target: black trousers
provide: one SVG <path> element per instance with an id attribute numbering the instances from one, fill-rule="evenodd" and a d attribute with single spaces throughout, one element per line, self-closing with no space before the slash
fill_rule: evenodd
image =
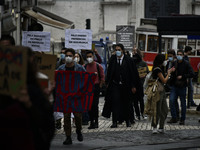
<path id="1" fill-rule="evenodd" d="M 112 120 L 113 122 L 122 121 L 129 121 L 130 119 L 131 103 L 130 98 L 130 94 L 128 90 L 131 90 L 129 89 L 123 85 L 114 84 L 113 82 L 111 93 L 112 99 Z"/>
<path id="2" fill-rule="evenodd" d="M 98 121 L 99 107 L 98 109 L 99 101 L 100 87 L 100 85 L 99 84 L 95 84 L 94 94 L 91 110 L 88 112 L 89 114 L 90 121 Z"/>

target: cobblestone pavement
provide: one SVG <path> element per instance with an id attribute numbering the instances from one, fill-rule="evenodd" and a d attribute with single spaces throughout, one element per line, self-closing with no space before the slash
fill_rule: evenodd
<path id="1" fill-rule="evenodd" d="M 73 141 L 73 145 L 67 147 L 74 150 L 83 149 L 105 149 L 113 149 L 121 147 L 126 147 L 131 145 L 138 146 L 151 144 L 155 144 L 172 143 L 179 142 L 184 140 L 199 139 L 200 142 L 200 125 L 198 118 L 200 117 L 200 113 L 195 111 L 195 107 L 191 107 L 191 109 L 187 109 L 187 116 L 186 120 L 185 125 L 179 125 L 178 123 L 172 124 L 167 124 L 166 122 L 165 129 L 165 134 L 155 134 L 157 135 L 152 134 L 152 130 L 150 122 L 148 119 L 138 120 L 132 126 L 127 128 L 125 123 L 118 125 L 118 128 L 110 128 L 112 122 L 111 119 L 106 119 L 100 115 L 99 120 L 99 129 L 87 129 L 88 125 L 84 126 L 82 131 L 84 136 L 84 142 L 77 142 L 75 131 L 75 127 L 73 127 L 73 136 L 72 134 Z M 51 149 L 53 150 L 62 149 L 66 149 L 66 146 L 62 145 L 62 143 L 65 139 L 65 135 L 63 129 L 57 131 L 54 140 L 53 140 Z M 101 97 L 99 106 L 100 114 L 103 106 L 104 101 Z M 194 100 L 198 104 L 200 100 Z M 171 119 L 169 114 L 167 119 L 167 120 Z M 200 144 L 199 142 L 199 148 Z"/>

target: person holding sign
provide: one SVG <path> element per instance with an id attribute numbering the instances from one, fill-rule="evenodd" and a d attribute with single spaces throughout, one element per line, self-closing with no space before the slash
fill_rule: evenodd
<path id="1" fill-rule="evenodd" d="M 90 123 L 90 127 L 89 125 L 88 129 L 93 129 L 98 128 L 98 108 L 99 100 L 100 88 L 104 83 L 104 71 L 102 66 L 98 63 L 94 61 L 94 55 L 93 51 L 87 51 L 86 53 L 86 57 L 88 62 L 89 63 L 85 65 L 85 67 L 87 72 L 95 72 L 95 73 L 97 76 L 95 82 L 94 94 L 92 106 L 91 110 L 89 111 Z"/>
<path id="2" fill-rule="evenodd" d="M 69 48 L 65 50 L 65 61 L 66 63 L 60 66 L 57 70 L 70 71 L 86 71 L 84 67 L 74 62 L 75 54 L 75 53 L 74 49 Z M 64 145 L 68 145 L 72 144 L 71 133 L 71 113 L 64 113 L 64 128 L 66 136 L 66 140 L 63 143 Z M 82 128 L 82 113 L 78 112 L 73 112 L 75 119 L 76 130 L 77 136 L 78 141 L 83 141 L 83 136 L 81 132 Z"/>

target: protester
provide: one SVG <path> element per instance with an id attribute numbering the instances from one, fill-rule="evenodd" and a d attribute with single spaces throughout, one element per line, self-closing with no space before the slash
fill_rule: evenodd
<path id="1" fill-rule="evenodd" d="M 74 61 L 79 64 L 83 66 L 84 65 L 84 61 L 82 55 L 80 53 L 76 52 L 75 55 Z M 82 115 L 82 125 L 88 125 L 89 123 L 88 124 L 89 120 L 89 116 L 88 112 L 83 112 Z"/>
<path id="2" fill-rule="evenodd" d="M 62 48 L 60 53 L 60 57 L 56 64 L 56 69 L 60 66 L 64 64 L 65 64 L 65 50 L 68 48 Z"/>
<path id="3" fill-rule="evenodd" d="M 51 141 L 54 135 L 54 121 L 52 105 L 49 102 L 46 96 L 41 89 L 36 78 L 37 70 L 33 60 L 33 54 L 30 48 L 27 53 L 28 53 L 27 72 L 26 71 L 27 80 L 26 84 L 27 88 L 21 89 L 20 93 L 17 95 L 6 96 L 1 94 L 0 97 L 0 117 L 1 121 L 0 128 L 0 147 L 3 149 L 14 149 L 27 150 L 25 149 L 34 150 L 49 150 Z"/>
<path id="4" fill-rule="evenodd" d="M 117 126 L 117 121 L 121 121 L 125 120 L 126 122 L 126 126 L 129 127 L 131 126 L 130 121 L 131 102 L 134 94 L 136 93 L 136 89 L 138 86 L 139 75 L 138 74 L 137 69 L 132 59 L 124 54 L 125 52 L 124 46 L 121 44 L 116 44 L 115 48 L 116 54 L 117 55 L 112 55 L 109 61 L 109 62 L 106 79 L 107 91 L 107 93 L 105 98 L 105 102 L 102 115 L 105 117 L 110 117 L 110 113 L 112 112 L 112 123 L 111 128 L 116 128 Z"/>
<path id="5" fill-rule="evenodd" d="M 172 68 L 167 71 L 167 76 L 165 77 L 164 69 L 165 63 L 165 56 L 162 54 L 158 54 L 155 58 L 153 64 L 153 69 L 152 75 L 153 79 L 158 79 L 158 82 L 162 83 L 160 85 L 162 89 L 159 92 L 160 97 L 158 102 L 156 104 L 156 116 L 153 116 L 152 118 L 152 122 L 153 132 L 151 133 L 155 134 L 159 132 L 162 133 L 164 133 L 164 124 L 167 117 L 168 112 L 168 108 L 166 100 L 166 96 L 164 86 L 163 84 L 166 84 L 168 80 L 171 75 L 171 72 L 175 71 L 175 68 Z M 157 127 L 159 121 L 159 128 L 157 131 Z M 156 117 L 156 122 L 154 122 L 154 117 Z"/>
<path id="6" fill-rule="evenodd" d="M 192 78 L 189 78 L 187 79 L 188 83 L 188 96 L 189 106 L 197 106 L 194 101 L 193 98 L 193 94 L 194 88 L 193 87 Z M 184 53 L 184 57 L 183 58 L 190 63 L 190 61 L 188 55 L 190 55 L 192 50 L 193 49 L 189 46 L 186 46 L 185 49 Z"/>
<path id="7" fill-rule="evenodd" d="M 135 94 L 134 105 L 138 121 L 139 119 L 140 121 L 140 115 L 144 118 L 144 91 L 142 87 L 143 87 L 144 82 L 145 78 L 149 71 L 147 64 L 142 60 L 142 56 L 140 51 L 136 48 L 133 48 L 133 53 L 132 57 L 135 63 L 138 70 L 141 83 L 142 86 L 141 87 L 139 93 Z M 140 103 L 140 109 L 139 111 L 138 102 Z"/>
<path id="8" fill-rule="evenodd" d="M 76 52 L 75 55 L 74 61 L 79 64 L 82 65 L 84 65 L 84 61 L 82 55 L 80 53 Z"/>
<path id="9" fill-rule="evenodd" d="M 94 94 L 92 106 L 90 112 L 89 110 L 90 126 L 89 125 L 88 129 L 93 129 L 98 128 L 98 119 L 99 109 L 98 105 L 99 103 L 99 99 L 100 89 L 104 83 L 105 79 L 104 78 L 104 71 L 102 66 L 98 63 L 94 61 L 94 55 L 93 51 L 87 51 L 86 56 L 88 62 L 85 66 L 87 72 L 95 72 L 97 76 L 96 77 L 95 83 Z"/>
<path id="10" fill-rule="evenodd" d="M 82 66 L 74 62 L 75 54 L 75 53 L 74 49 L 71 49 L 69 48 L 65 50 L 65 61 L 66 63 L 60 66 L 57 70 L 72 71 L 85 71 L 85 68 Z M 62 143 L 65 145 L 69 145 L 72 144 L 71 133 L 71 113 L 64 113 L 64 128 L 66 136 L 66 140 Z M 82 129 L 82 113 L 78 112 L 73 112 L 75 119 L 76 130 L 77 136 L 78 141 L 83 141 L 83 136 L 81 131 Z"/>
<path id="11" fill-rule="evenodd" d="M 0 45 L 3 46 L 14 46 L 15 45 L 15 41 L 13 37 L 9 35 L 2 35 L 0 41 Z"/>
<path id="12" fill-rule="evenodd" d="M 194 75 L 193 69 L 192 68 L 188 61 L 184 60 L 183 58 L 184 54 L 183 50 L 178 50 L 177 53 L 177 61 L 175 61 L 174 66 L 176 70 L 176 71 L 172 73 L 170 81 L 171 87 L 170 98 L 169 96 L 170 104 L 170 109 L 172 118 L 171 119 L 168 123 L 175 123 L 178 121 L 177 118 L 175 103 L 176 99 L 177 101 L 178 96 L 180 97 L 181 105 L 181 118 L 179 123 L 180 125 L 184 125 L 185 124 L 186 114 L 186 92 L 187 80 L 188 78 L 192 78 Z"/>
<path id="13" fill-rule="evenodd" d="M 174 50 L 172 49 L 168 51 L 168 61 L 166 66 L 166 70 L 165 72 L 167 72 L 167 70 L 171 69 L 173 67 L 176 60 L 176 54 Z M 169 96 L 170 94 L 171 89 L 170 78 L 166 84 L 165 83 L 165 88 L 166 96 Z M 175 105 L 177 117 L 178 122 L 180 120 L 179 113 L 179 109 L 178 98 L 177 98 L 174 103 Z M 170 101 L 169 102 L 170 104 Z"/>

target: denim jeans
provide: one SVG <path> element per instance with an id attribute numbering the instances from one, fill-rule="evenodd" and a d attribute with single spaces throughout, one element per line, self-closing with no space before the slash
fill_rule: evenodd
<path id="1" fill-rule="evenodd" d="M 170 106 L 171 114 L 172 118 L 176 118 L 178 115 L 176 110 L 175 103 L 177 101 L 178 97 L 180 97 L 181 105 L 181 120 L 184 121 L 186 117 L 186 87 L 179 88 L 174 86 L 171 87 L 171 88 L 169 100 L 170 100 Z"/>

